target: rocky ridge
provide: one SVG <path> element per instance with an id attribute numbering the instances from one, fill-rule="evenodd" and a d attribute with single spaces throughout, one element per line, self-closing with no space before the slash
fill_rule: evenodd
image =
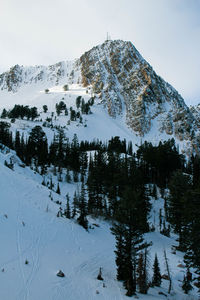
<path id="1" fill-rule="evenodd" d="M 33 84 L 37 85 L 42 83 L 46 84 L 57 85 L 61 83 L 62 81 L 70 83 L 74 83 L 74 73 L 76 72 L 78 77 L 79 73 L 78 70 L 78 66 L 75 60 L 70 62 L 60 62 L 53 65 L 47 66 L 41 66 L 27 67 L 16 65 L 7 72 L 0 74 L 0 87 L 1 91 L 6 90 L 9 92 L 16 92 L 25 85 L 29 85 Z M 80 80 L 81 79 L 76 79 L 76 82 Z"/>

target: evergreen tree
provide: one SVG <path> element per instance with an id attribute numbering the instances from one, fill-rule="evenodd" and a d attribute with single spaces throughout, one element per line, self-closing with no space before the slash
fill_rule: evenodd
<path id="1" fill-rule="evenodd" d="M 63 87 L 64 92 L 65 91 L 68 91 L 69 89 L 68 83 L 67 85 L 66 83 Z"/>
<path id="2" fill-rule="evenodd" d="M 200 206 L 200 187 L 199 187 L 194 190 L 190 190 L 186 195 L 188 202 L 188 204 L 185 210 L 185 220 L 186 218 L 185 225 L 185 230 L 186 232 L 184 236 L 184 240 L 186 245 L 186 253 L 184 257 L 184 259 L 187 265 L 190 265 L 196 267 L 199 271 L 200 269 L 200 234 L 199 236 L 200 228 L 200 220 L 199 216 Z"/>
<path id="3" fill-rule="evenodd" d="M 68 110 L 66 106 L 65 111 L 65 116 L 68 116 Z"/>
<path id="4" fill-rule="evenodd" d="M 63 130 L 61 128 L 59 131 L 58 141 L 57 156 L 57 162 L 59 166 L 63 165 L 64 153 L 64 147 L 63 142 L 65 135 Z"/>
<path id="5" fill-rule="evenodd" d="M 185 294 L 189 294 L 188 293 L 192 288 L 193 290 L 192 284 L 191 286 L 191 281 L 190 276 L 187 275 L 190 273 L 188 269 L 187 272 L 186 277 L 185 275 L 183 280 L 182 287 L 182 288 Z"/>
<path id="6" fill-rule="evenodd" d="M 79 180 L 79 175 L 77 171 L 73 171 L 73 180 L 74 182 L 78 182 Z"/>
<path id="7" fill-rule="evenodd" d="M 99 272 L 97 278 L 97 279 L 102 281 L 103 280 L 101 267 L 100 266 Z"/>
<path id="8" fill-rule="evenodd" d="M 70 111 L 70 120 L 72 121 L 76 121 L 76 116 L 77 118 L 76 114 L 76 111 L 72 109 Z"/>
<path id="9" fill-rule="evenodd" d="M 81 100 L 81 96 L 78 96 L 76 99 L 76 106 L 78 110 L 80 108 Z"/>
<path id="10" fill-rule="evenodd" d="M 153 286 L 157 286 L 160 287 L 161 283 L 161 276 L 159 264 L 157 256 L 157 254 L 155 254 L 155 256 L 153 268 L 153 273 L 152 284 Z"/>
<path id="11" fill-rule="evenodd" d="M 18 154 L 21 160 L 24 161 L 25 161 L 26 146 L 25 143 L 24 138 L 24 134 L 22 133 L 20 140 L 20 152 Z"/>
<path id="12" fill-rule="evenodd" d="M 69 202 L 69 194 L 67 194 L 66 197 L 67 200 L 66 209 L 64 213 L 66 217 L 66 218 L 70 219 L 71 217 L 71 212 Z"/>
<path id="13" fill-rule="evenodd" d="M 15 137 L 15 141 L 14 146 L 15 146 L 15 150 L 18 156 L 20 157 L 21 151 L 21 146 L 20 135 L 19 131 L 16 131 Z"/>
<path id="14" fill-rule="evenodd" d="M 157 194 L 157 189 L 155 183 L 153 186 L 152 195 L 155 199 L 156 201 L 158 199 Z"/>
<path id="15" fill-rule="evenodd" d="M 54 133 L 54 135 L 53 140 L 49 148 L 49 162 L 54 165 L 55 165 L 55 164 L 57 161 L 57 155 L 58 145 L 56 141 L 56 137 Z"/>
<path id="16" fill-rule="evenodd" d="M 140 215 L 138 214 L 137 207 L 140 200 L 139 195 L 135 192 L 133 190 L 131 194 L 128 189 L 120 201 L 115 216 L 116 221 L 113 226 L 111 230 L 115 236 L 116 240 L 116 248 L 115 255 L 116 253 L 117 275 L 118 279 L 123 280 L 125 288 L 127 289 L 127 295 L 129 296 L 133 295 L 136 291 L 136 280 L 135 282 L 136 263 L 138 258 L 139 252 L 147 246 L 143 241 L 143 227 L 140 227 L 141 224 L 140 219 Z"/>
<path id="17" fill-rule="evenodd" d="M 199 156 L 195 155 L 197 156 L 193 157 L 192 162 L 193 160 L 193 167 L 192 172 L 193 178 L 192 176 L 193 180 L 193 186 L 196 187 L 200 184 L 200 160 Z"/>
<path id="18" fill-rule="evenodd" d="M 48 159 L 48 147 L 46 135 L 42 129 L 42 127 L 40 126 L 35 126 L 31 131 L 28 141 L 27 148 L 28 162 L 30 163 L 32 158 L 35 158 L 38 162 L 39 165 L 46 163 Z"/>
<path id="19" fill-rule="evenodd" d="M 49 189 L 53 190 L 54 185 L 52 181 L 52 178 L 50 178 L 50 182 Z"/>
<path id="20" fill-rule="evenodd" d="M 87 230 L 88 228 L 87 211 L 86 205 L 85 192 L 84 184 L 82 182 L 81 191 L 79 203 L 79 208 L 80 214 L 77 220 L 79 224 L 80 225 Z"/>
<path id="21" fill-rule="evenodd" d="M 84 114 L 85 114 L 85 102 L 83 98 L 82 97 L 81 106 L 81 113 Z"/>
<path id="22" fill-rule="evenodd" d="M 188 210 L 189 206 L 188 199 L 186 196 L 188 192 L 191 188 L 191 183 L 190 176 L 184 174 L 179 170 L 174 173 L 170 180 L 169 185 L 170 195 L 168 199 L 168 213 L 169 217 L 168 218 L 170 222 L 173 226 L 175 232 L 179 234 L 179 250 L 186 250 L 185 240 L 184 235 L 185 237 L 186 214 L 184 213 Z"/>
<path id="23" fill-rule="evenodd" d="M 43 105 L 43 110 L 45 114 L 48 110 L 48 109 L 47 105 Z"/>
<path id="24" fill-rule="evenodd" d="M 1 118 L 5 119 L 7 117 L 8 113 L 5 108 L 4 108 L 1 115 Z"/>
<path id="25" fill-rule="evenodd" d="M 116 255 L 116 259 L 115 260 L 117 268 L 117 280 L 125 280 L 126 278 L 125 258 L 125 240 L 124 236 L 125 232 L 124 231 L 124 227 L 122 224 L 118 224 L 118 226 L 115 224 L 111 232 L 115 234 L 116 244 L 116 250 L 114 251 Z"/>
<path id="26" fill-rule="evenodd" d="M 147 251 L 145 248 L 145 253 L 141 252 L 139 256 L 137 272 L 138 273 L 137 282 L 139 288 L 139 292 L 143 294 L 147 294 L 148 288 L 147 270 Z"/>
<path id="27" fill-rule="evenodd" d="M 73 199 L 73 203 L 72 218 L 74 218 L 76 216 L 77 212 L 77 206 L 78 200 L 76 190 L 74 193 Z"/>
<path id="28" fill-rule="evenodd" d="M 71 178 L 69 169 L 67 168 L 66 178 L 66 182 L 69 183 L 71 183 Z"/>
<path id="29" fill-rule="evenodd" d="M 59 194 L 60 194 L 60 190 L 59 183 L 57 185 L 56 193 Z"/>

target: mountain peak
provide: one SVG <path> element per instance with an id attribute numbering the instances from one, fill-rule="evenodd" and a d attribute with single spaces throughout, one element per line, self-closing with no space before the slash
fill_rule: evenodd
<path id="1" fill-rule="evenodd" d="M 115 41 L 107 41 L 100 45 L 93 48 L 89 51 L 83 54 L 80 59 L 82 79 L 83 86 L 91 85 L 93 89 L 94 93 L 98 94 L 101 101 L 107 109 L 110 116 L 115 118 L 119 116 L 125 117 L 127 125 L 139 135 L 142 136 L 149 133 L 154 123 L 158 129 L 168 135 L 175 135 L 180 140 L 190 140 L 196 125 L 194 117 L 185 103 L 183 99 L 173 87 L 156 74 L 152 67 L 145 61 L 131 42 L 126 42 L 119 40 Z"/>

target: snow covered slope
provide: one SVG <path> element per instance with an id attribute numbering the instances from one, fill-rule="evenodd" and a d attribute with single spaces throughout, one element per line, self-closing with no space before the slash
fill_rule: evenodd
<path id="1" fill-rule="evenodd" d="M 4 151 L 0 155 L 0 224 L 1 247 L 0 264 L 0 280 L 1 284 L 0 299 L 13 300 L 51 300 L 93 300 L 97 299 L 106 300 L 118 300 L 127 299 L 124 288 L 116 279 L 116 272 L 114 251 L 115 247 L 114 237 L 110 233 L 110 224 L 98 219 L 89 219 L 92 228 L 88 232 L 71 220 L 56 217 L 58 206 L 55 202 L 60 201 L 65 205 L 65 195 L 59 195 L 52 192 L 53 202 L 49 196 L 49 190 L 40 184 L 42 177 L 26 167 L 20 167 L 20 161 L 13 152 Z M 173 290 L 172 294 L 167 298 L 158 292 L 167 294 L 168 280 L 163 280 L 161 288 L 150 288 L 147 296 L 138 294 L 139 299 L 150 300 L 172 299 L 176 300 L 197 299 L 196 289 L 188 296 L 184 295 L 181 289 L 181 282 L 186 269 L 177 267 L 183 260 L 182 254 L 178 252 L 174 256 L 171 252 L 171 244 L 176 245 L 175 236 L 170 238 L 160 235 L 158 228 L 159 226 L 158 214 L 163 205 L 162 199 L 156 201 L 152 199 L 153 206 L 151 220 L 157 230 L 146 235 L 146 239 L 153 242 L 150 253 L 149 261 L 152 265 L 155 252 L 157 252 L 163 275 L 165 271 L 163 252 L 165 248 L 170 262 L 170 268 L 172 276 Z M 10 157 L 15 158 L 14 170 L 7 168 L 4 164 L 5 159 L 9 162 Z M 65 191 L 71 195 L 75 189 L 75 185 L 65 183 Z M 100 267 L 102 267 L 103 282 L 96 279 Z M 56 277 L 57 270 L 62 270 L 65 274 L 64 278 Z M 153 271 L 150 269 L 150 277 Z M 98 227 L 92 224 L 100 225 Z"/>

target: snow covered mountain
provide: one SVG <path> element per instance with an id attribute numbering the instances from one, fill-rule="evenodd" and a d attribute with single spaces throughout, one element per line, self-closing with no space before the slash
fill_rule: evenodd
<path id="1" fill-rule="evenodd" d="M 184 153 L 191 154 L 192 151 L 199 152 L 199 125 L 192 111 L 188 108 L 183 99 L 174 88 L 155 73 L 153 69 L 142 57 L 131 43 L 118 40 L 114 41 L 107 41 L 85 53 L 78 59 L 71 62 L 61 62 L 47 67 L 41 66 L 31 67 L 15 66 L 8 71 L 0 75 L 0 98 L 1 108 L 10 106 L 14 104 L 23 104 L 41 106 L 44 104 L 49 104 L 49 100 L 41 91 L 47 88 L 52 92 L 57 93 L 62 84 L 69 84 L 70 88 L 65 96 L 74 95 L 78 96 L 78 91 L 85 88 L 86 96 L 96 96 L 95 107 L 99 111 L 104 107 L 113 121 L 105 115 L 104 122 L 106 118 L 108 123 L 116 123 L 112 127 L 118 126 L 123 127 L 123 131 L 128 132 L 129 139 L 133 140 L 136 144 L 140 140 L 148 140 L 156 142 L 174 137 L 180 145 L 180 148 Z M 54 103 L 59 98 L 54 94 Z M 99 130 L 95 135 L 101 137 Z"/>
<path id="2" fill-rule="evenodd" d="M 133 142 L 133 149 L 146 140 L 156 144 L 160 141 L 167 140 L 173 137 L 179 145 L 179 150 L 186 154 L 199 151 L 199 121 L 197 109 L 189 109 L 178 92 L 155 73 L 152 68 L 141 56 L 131 43 L 118 40 L 116 41 L 107 41 L 85 53 L 79 59 L 69 62 L 62 62 L 49 66 L 24 67 L 17 65 L 0 75 L 0 114 L 4 108 L 9 111 L 17 104 L 31 107 L 36 106 L 39 114 L 35 119 L 2 117 L 1 121 L 9 122 L 14 137 L 17 130 L 25 140 L 36 125 L 40 125 L 46 134 L 49 145 L 62 131 L 64 143 L 68 138 L 71 142 L 75 133 L 80 141 L 100 140 L 104 142 L 115 136 Z M 0 299 L 13 300 L 59 300 L 63 299 L 76 300 L 127 300 L 122 282 L 116 281 L 115 240 L 110 231 L 111 221 L 106 221 L 102 218 L 94 218 L 88 215 L 89 227 L 88 232 L 77 224 L 77 219 L 57 218 L 58 210 L 66 207 L 66 195 L 69 195 L 71 208 L 74 191 L 80 191 L 81 182 L 73 180 L 67 182 L 66 177 L 67 172 L 73 177 L 73 170 L 62 167 L 62 171 L 54 172 L 58 166 L 47 165 L 45 174 L 41 175 L 41 167 L 33 163 L 26 167 L 14 151 L 0 144 L 0 235 L 2 239 L 0 262 L 0 272 L 1 280 Z M 150 228 L 155 229 L 145 234 L 145 240 L 150 243 L 149 263 L 152 267 L 155 253 L 157 253 L 163 278 L 161 287 L 150 287 L 147 295 L 137 294 L 141 300 L 160 300 L 164 299 L 177 300 L 197 299 L 197 289 L 196 285 L 188 296 L 184 294 L 181 286 L 186 270 L 183 257 L 184 253 L 177 250 L 177 236 L 172 231 L 170 238 L 160 233 L 160 216 L 165 217 L 165 201 L 161 196 L 161 190 L 156 185 L 157 197 L 149 195 L 151 210 L 148 216 Z M 167 295 L 169 282 L 166 277 L 166 267 L 163 255 L 165 249 L 169 262 L 172 284 L 172 293 Z M 61 194 L 55 192 L 55 187 L 49 188 L 51 179 L 56 186 L 59 182 Z M 96 277 L 101 266 L 104 281 L 98 281 Z M 87 104 L 94 99 L 94 104 L 89 106 L 87 113 L 80 105 Z M 58 113 L 57 104 L 62 101 L 66 107 Z M 56 276 L 60 269 L 66 276 L 62 278 Z M 94 151 L 87 151 L 88 158 L 94 156 Z M 195 270 L 190 268 L 194 278 L 196 278 Z M 154 187 L 150 183 L 146 190 L 150 190 Z M 152 268 L 150 267 L 149 281 L 152 277 Z M 45 180 L 48 185 L 40 184 Z M 77 105 L 77 98 L 82 102 Z M 9 168 L 12 161 L 13 168 Z M 47 111 L 43 110 L 46 104 Z"/>

